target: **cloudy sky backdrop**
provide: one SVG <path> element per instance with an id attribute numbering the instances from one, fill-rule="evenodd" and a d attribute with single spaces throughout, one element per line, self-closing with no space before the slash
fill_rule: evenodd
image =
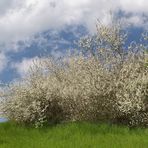
<path id="1" fill-rule="evenodd" d="M 127 22 L 132 25 L 131 31 L 131 37 L 136 37 L 144 29 L 148 29 L 148 0 L 0 0 L 0 82 L 4 83 L 12 81 L 24 75 L 31 64 L 33 59 L 40 55 L 46 50 L 52 55 L 57 56 L 62 55 L 65 49 L 69 49 L 74 48 L 74 40 L 78 40 L 82 36 L 88 33 L 94 34 L 95 30 L 95 24 L 97 19 L 101 20 L 105 24 L 109 23 L 109 15 L 110 11 L 126 21 Z"/>

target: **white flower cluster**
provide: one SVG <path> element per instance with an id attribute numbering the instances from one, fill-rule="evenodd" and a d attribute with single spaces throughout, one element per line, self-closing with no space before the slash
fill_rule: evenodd
<path id="1" fill-rule="evenodd" d="M 145 55 L 134 53 L 127 53 L 123 60 L 120 55 L 118 55 L 119 50 L 115 49 L 115 51 L 100 48 L 101 59 L 93 55 L 89 56 L 79 55 L 73 55 L 66 59 L 61 59 L 56 61 L 51 58 L 45 58 L 35 64 L 29 72 L 29 76 L 21 82 L 9 85 L 5 92 L 2 106 L 4 115 L 9 119 L 22 123 L 34 124 L 36 127 L 44 125 L 44 123 L 51 123 L 67 121 L 107 121 L 127 124 L 132 126 L 139 125 L 148 126 L 148 67 L 145 67 Z M 120 32 L 119 29 L 115 30 L 105 29 L 98 29 L 102 39 L 106 39 L 108 43 L 112 43 L 113 46 L 119 47 L 123 41 L 122 39 L 116 40 L 115 34 Z M 109 30 L 110 35 L 107 34 Z M 114 34 L 113 38 L 110 37 Z M 88 48 L 92 47 L 87 45 Z"/>

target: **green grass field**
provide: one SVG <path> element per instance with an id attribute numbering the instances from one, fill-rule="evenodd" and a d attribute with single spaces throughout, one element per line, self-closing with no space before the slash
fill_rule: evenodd
<path id="1" fill-rule="evenodd" d="M 0 148 L 148 148 L 148 129 L 130 129 L 126 127 L 113 126 L 105 124 L 80 123 L 76 123 L 60 124 L 55 126 L 51 126 L 38 129 L 26 127 L 24 126 L 19 126 L 13 123 L 0 123 Z"/>

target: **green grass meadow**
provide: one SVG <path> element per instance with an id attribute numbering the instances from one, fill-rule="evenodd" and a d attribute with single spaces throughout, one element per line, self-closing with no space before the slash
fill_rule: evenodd
<path id="1" fill-rule="evenodd" d="M 37 129 L 29 127 L 17 125 L 13 123 L 7 122 L 5 123 L 0 123 L 0 148 L 148 148 L 148 129 L 142 129 L 138 128 L 134 129 L 130 129 L 127 127 L 123 127 L 112 125 L 105 124 L 83 123 L 68 123 L 51 126 L 46 127 Z"/>

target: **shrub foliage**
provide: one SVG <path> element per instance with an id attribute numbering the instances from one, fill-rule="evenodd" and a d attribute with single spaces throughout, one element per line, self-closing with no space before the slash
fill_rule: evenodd
<path id="1" fill-rule="evenodd" d="M 72 55 L 56 60 L 50 57 L 44 57 L 34 62 L 34 66 L 31 67 L 27 77 L 16 83 L 10 84 L 5 90 L 3 97 L 4 98 L 2 103 L 4 115 L 9 119 L 21 123 L 34 124 L 36 127 L 44 125 L 44 123 L 53 123 L 69 121 L 103 121 L 125 124 L 132 126 L 148 126 L 148 78 L 147 55 L 146 51 L 148 47 L 143 44 L 131 44 L 127 50 L 124 49 L 124 45 L 127 35 L 122 29 L 122 27 L 117 23 L 110 26 L 104 26 L 99 23 L 97 26 L 97 33 L 93 36 L 82 38 L 79 43 L 83 50 L 82 53 Z M 144 38 L 147 42 L 147 37 L 145 33 Z"/>

